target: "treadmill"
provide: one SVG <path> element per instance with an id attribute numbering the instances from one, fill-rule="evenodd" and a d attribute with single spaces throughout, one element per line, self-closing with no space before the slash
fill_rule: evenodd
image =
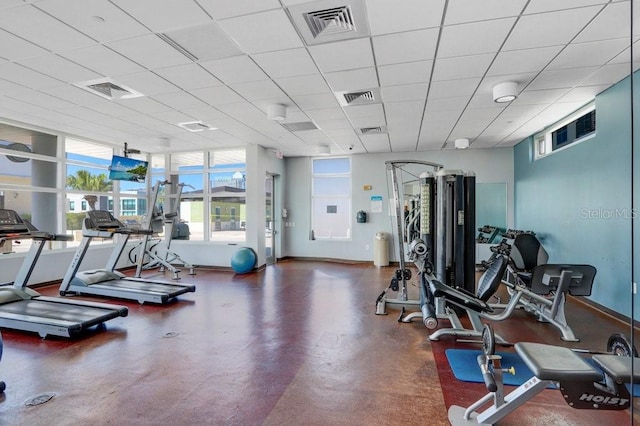
<path id="1" fill-rule="evenodd" d="M 124 250 L 130 235 L 146 235 L 154 233 L 149 229 L 142 229 L 128 228 L 117 219 L 109 212 L 104 210 L 88 211 L 83 224 L 83 238 L 64 277 L 60 287 L 60 295 L 78 294 L 103 296 L 124 299 L 135 300 L 142 304 L 146 302 L 160 304 L 164 304 L 174 300 L 177 296 L 190 292 L 195 292 L 195 286 L 179 284 L 168 282 L 147 280 L 143 278 L 128 277 L 116 270 L 116 265 Z M 112 253 L 104 269 L 89 270 L 81 272 L 78 271 L 93 238 L 113 238 L 116 233 L 122 237 L 116 244 Z"/>
<path id="2" fill-rule="evenodd" d="M 70 338 L 76 337 L 91 327 L 102 324 L 106 321 L 120 316 L 125 317 L 128 313 L 127 307 L 117 305 L 84 301 L 71 301 L 60 298 L 43 296 L 26 286 L 46 242 L 54 240 L 69 240 L 71 236 L 51 234 L 37 231 L 31 224 L 25 221 L 13 210 L 0 209 L 0 247 L 7 241 L 25 239 L 32 239 L 32 244 L 19 270 L 15 282 L 0 286 L 0 327 L 39 333 L 42 338 L 52 335 Z"/>

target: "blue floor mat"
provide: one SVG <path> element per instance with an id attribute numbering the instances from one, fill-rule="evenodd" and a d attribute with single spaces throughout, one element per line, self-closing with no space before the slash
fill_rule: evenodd
<path id="1" fill-rule="evenodd" d="M 460 381 L 471 382 L 484 383 L 480 368 L 477 362 L 477 357 L 483 353 L 479 350 L 461 349 L 447 349 L 445 353 L 454 376 Z M 503 373 L 503 381 L 504 385 L 520 386 L 534 375 L 531 371 L 516 353 L 505 352 L 496 354 L 502 356 L 501 364 L 503 369 L 515 367 L 515 375 L 507 373 Z M 640 384 L 634 384 L 633 389 L 633 396 L 636 397 L 640 396 Z M 589 358 L 585 360 L 595 367 Z"/>

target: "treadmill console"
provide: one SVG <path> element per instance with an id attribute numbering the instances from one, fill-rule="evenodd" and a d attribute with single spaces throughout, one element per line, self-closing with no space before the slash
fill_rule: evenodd
<path id="1" fill-rule="evenodd" d="M 0 236 L 5 236 L 11 234 L 27 234 L 31 231 L 28 226 L 16 212 L 12 210 L 4 209 L 0 209 Z"/>
<path id="2" fill-rule="evenodd" d="M 88 218 L 90 222 L 90 228 L 98 230 L 105 230 L 117 228 L 122 228 L 125 226 L 109 212 L 104 210 L 94 210 L 87 212 Z"/>

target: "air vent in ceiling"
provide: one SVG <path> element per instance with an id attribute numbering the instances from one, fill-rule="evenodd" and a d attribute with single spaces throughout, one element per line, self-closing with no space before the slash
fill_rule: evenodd
<path id="1" fill-rule="evenodd" d="M 387 133 L 386 126 L 378 126 L 376 127 L 367 127 L 359 128 L 358 131 L 359 134 L 364 135 L 380 134 Z"/>
<path id="2" fill-rule="evenodd" d="M 167 35 L 163 33 L 158 33 L 157 36 L 175 49 L 182 54 L 192 61 L 197 62 L 198 58 L 190 52 Z"/>
<path id="3" fill-rule="evenodd" d="M 380 93 L 379 88 L 374 88 L 370 89 L 366 89 L 347 91 L 335 92 L 335 94 L 341 106 L 364 105 L 369 104 L 380 103 L 381 101 Z"/>
<path id="4" fill-rule="evenodd" d="M 356 28 L 354 24 L 350 6 L 345 6 L 341 7 L 309 12 L 304 14 L 304 17 L 314 38 L 325 34 L 334 33 L 338 33 L 356 31 Z"/>
<path id="5" fill-rule="evenodd" d="M 208 125 L 200 121 L 195 121 L 191 122 L 188 122 L 180 123 L 177 125 L 189 131 L 193 132 L 197 132 L 207 130 L 215 130 L 216 128 L 211 127 Z"/>
<path id="6" fill-rule="evenodd" d="M 78 83 L 74 83 L 75 86 L 83 89 L 107 99 L 112 100 L 134 98 L 144 96 L 143 94 L 113 80 L 108 78 L 103 78 L 101 79 L 87 81 Z"/>
<path id="7" fill-rule="evenodd" d="M 283 127 L 292 132 L 304 131 L 311 130 L 315 130 L 319 128 L 312 122 L 296 122 L 294 123 L 286 123 L 282 124 Z"/>
<path id="8" fill-rule="evenodd" d="M 321 0 L 313 2 L 294 5 L 288 9 L 295 25 L 302 35 L 307 45 L 317 44 L 349 39 L 369 36 L 369 30 L 362 0 Z"/>

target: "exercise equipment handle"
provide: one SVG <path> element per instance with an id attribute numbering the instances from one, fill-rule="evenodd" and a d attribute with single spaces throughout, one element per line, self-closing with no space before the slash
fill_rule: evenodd
<path id="1" fill-rule="evenodd" d="M 487 357 L 483 355 L 478 355 L 477 361 L 480 367 L 485 385 L 488 391 L 493 393 L 497 391 L 497 385 L 494 377 L 492 373 L 488 368 Z"/>

